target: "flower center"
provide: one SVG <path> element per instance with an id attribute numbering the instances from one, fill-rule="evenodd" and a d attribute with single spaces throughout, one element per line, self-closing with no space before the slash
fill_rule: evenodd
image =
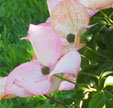
<path id="1" fill-rule="evenodd" d="M 50 72 L 50 68 L 46 66 L 45 65 L 42 69 L 41 67 L 41 71 L 43 75 L 48 75 Z"/>
<path id="2" fill-rule="evenodd" d="M 69 34 L 68 34 L 66 38 L 69 43 L 73 43 L 75 38 L 75 35 L 71 33 Z"/>

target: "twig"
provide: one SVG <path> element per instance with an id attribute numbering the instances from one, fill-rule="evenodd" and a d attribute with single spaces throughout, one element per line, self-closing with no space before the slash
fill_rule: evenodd
<path id="1" fill-rule="evenodd" d="M 60 102 L 55 100 L 52 98 L 46 95 L 44 95 L 46 98 L 58 104 L 62 105 L 64 104 Z"/>

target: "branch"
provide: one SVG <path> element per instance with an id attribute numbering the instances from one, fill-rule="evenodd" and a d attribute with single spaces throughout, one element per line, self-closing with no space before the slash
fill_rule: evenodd
<path id="1" fill-rule="evenodd" d="M 63 105 L 63 103 L 57 101 L 50 97 L 46 95 L 44 95 L 46 98 L 58 104 Z"/>

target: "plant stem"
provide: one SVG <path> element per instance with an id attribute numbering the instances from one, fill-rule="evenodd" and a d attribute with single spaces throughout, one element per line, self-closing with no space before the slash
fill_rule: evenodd
<path id="1" fill-rule="evenodd" d="M 62 80 L 68 81 L 69 82 L 73 84 L 77 84 L 73 82 L 60 76 L 55 74 L 54 76 Z"/>
<path id="2" fill-rule="evenodd" d="M 91 60 L 89 59 L 85 56 L 81 54 L 80 53 L 81 57 L 82 57 L 88 60 Z"/>
<path id="3" fill-rule="evenodd" d="M 83 72 L 78 72 L 81 74 L 87 75 L 92 77 L 96 77 L 95 78 L 99 79 L 99 76 L 89 73 Z"/>
<path id="4" fill-rule="evenodd" d="M 55 100 L 55 99 L 52 98 L 46 95 L 44 95 L 46 98 L 56 103 L 57 104 L 63 105 L 64 104 L 60 102 Z"/>
<path id="5" fill-rule="evenodd" d="M 108 20 L 111 25 L 113 24 L 113 20 L 108 17 L 103 11 L 100 11 L 102 15 L 106 18 L 107 22 Z"/>

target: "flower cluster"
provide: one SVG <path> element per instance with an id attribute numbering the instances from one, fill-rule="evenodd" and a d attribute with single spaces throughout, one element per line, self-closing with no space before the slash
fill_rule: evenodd
<path id="1" fill-rule="evenodd" d="M 75 84 L 77 75 L 80 69 L 81 60 L 81 56 L 77 50 L 81 48 L 86 44 L 82 42 L 80 42 L 80 35 L 84 33 L 90 26 L 89 25 L 89 21 L 92 16 L 100 10 L 113 7 L 113 0 L 47 0 L 48 7 L 50 15 L 50 19 L 49 17 L 46 22 L 41 24 L 36 25 L 30 24 L 27 37 L 22 39 L 27 39 L 32 45 L 36 57 L 32 60 L 29 62 L 22 64 L 18 66 L 11 72 L 10 72 L 8 76 L 0 79 L 0 99 L 7 98 L 13 98 L 17 96 L 22 97 L 29 97 L 37 95 L 43 95 L 48 94 L 53 92 L 57 89 L 62 90 L 70 90 L 75 88 Z M 62 78 L 67 80 L 62 80 Z"/>

